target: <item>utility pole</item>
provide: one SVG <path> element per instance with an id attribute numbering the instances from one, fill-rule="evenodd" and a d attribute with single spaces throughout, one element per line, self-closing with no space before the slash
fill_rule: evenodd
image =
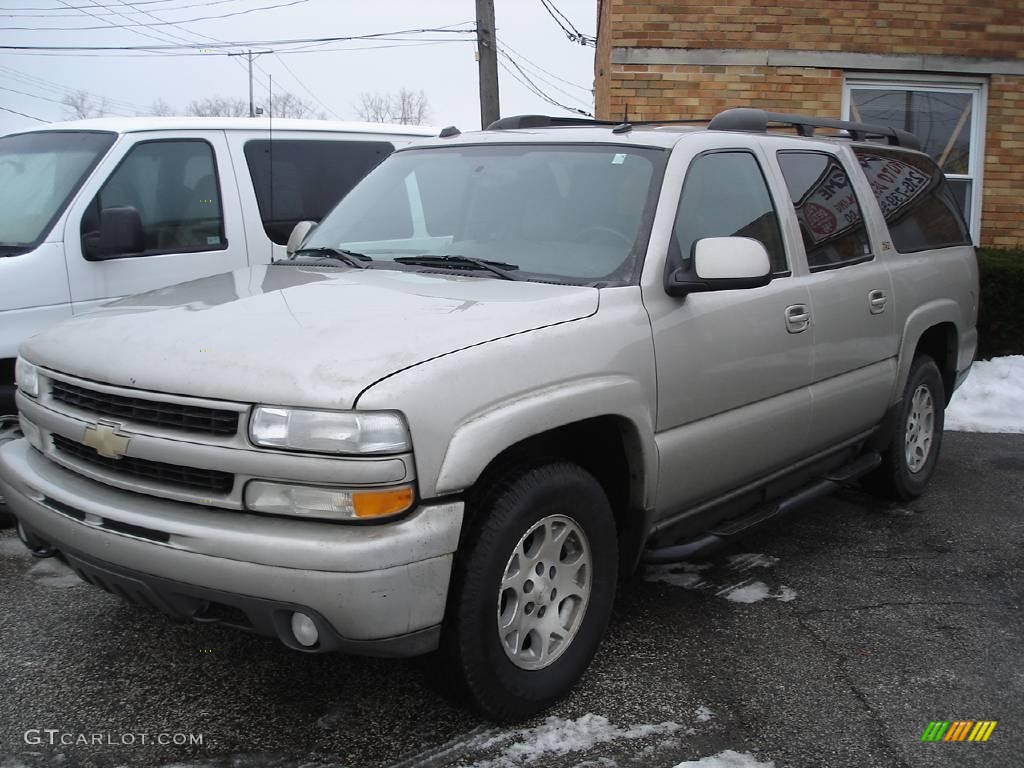
<path id="1" fill-rule="evenodd" d="M 480 105 L 481 117 L 481 128 L 485 128 L 500 117 L 497 54 L 495 30 L 494 0 L 476 0 L 476 13 L 477 25 Z"/>
<path id="2" fill-rule="evenodd" d="M 248 67 L 249 95 L 249 114 L 250 118 L 255 117 L 253 91 L 253 84 L 252 65 L 253 59 L 251 50 L 247 51 Z"/>
<path id="3" fill-rule="evenodd" d="M 244 52 L 234 53 L 228 53 L 228 57 L 235 56 L 246 56 L 248 63 L 248 83 L 249 105 L 249 117 L 256 117 L 256 112 L 254 103 L 253 82 L 253 63 L 254 55 L 256 56 L 272 52 L 272 50 L 253 52 L 251 49 Z"/>

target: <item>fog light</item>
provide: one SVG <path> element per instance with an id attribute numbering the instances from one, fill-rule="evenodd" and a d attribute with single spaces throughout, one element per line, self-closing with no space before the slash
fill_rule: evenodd
<path id="1" fill-rule="evenodd" d="M 290 621 L 293 634 L 298 643 L 306 647 L 311 647 L 316 645 L 318 641 L 318 631 L 315 623 L 309 616 L 300 612 L 294 612 Z"/>

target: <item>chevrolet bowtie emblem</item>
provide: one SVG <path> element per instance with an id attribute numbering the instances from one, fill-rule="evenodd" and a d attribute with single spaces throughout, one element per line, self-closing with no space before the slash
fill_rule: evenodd
<path id="1" fill-rule="evenodd" d="M 119 434 L 120 423 L 101 421 L 96 424 L 86 427 L 83 443 L 96 450 L 99 455 L 114 459 L 120 459 L 125 455 L 130 441 L 129 437 Z"/>

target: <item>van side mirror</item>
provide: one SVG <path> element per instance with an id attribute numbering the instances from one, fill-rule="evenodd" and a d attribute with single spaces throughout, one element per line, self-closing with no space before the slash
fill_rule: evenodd
<path id="1" fill-rule="evenodd" d="M 305 220 L 297 223 L 293 229 L 288 239 L 286 249 L 286 254 L 290 257 L 301 247 L 302 243 L 316 225 L 315 221 Z"/>
<path id="2" fill-rule="evenodd" d="M 690 293 L 754 288 L 766 285 L 771 281 L 771 266 L 767 250 L 761 242 L 747 237 L 714 237 L 700 239 L 695 244 L 692 267 L 688 269 L 678 268 L 666 278 L 665 291 L 671 296 L 684 296 Z"/>
<path id="3" fill-rule="evenodd" d="M 140 214 L 136 208 L 132 206 L 101 208 L 99 219 L 99 231 L 88 233 L 82 239 L 83 253 L 88 260 L 106 260 L 139 254 L 145 251 L 143 227 Z"/>

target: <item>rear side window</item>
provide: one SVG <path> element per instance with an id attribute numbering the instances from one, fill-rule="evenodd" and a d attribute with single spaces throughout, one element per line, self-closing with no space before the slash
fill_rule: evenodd
<path id="1" fill-rule="evenodd" d="M 761 168 L 753 155 L 742 151 L 726 151 L 704 154 L 694 159 L 687 173 L 677 214 L 670 258 L 678 266 L 689 268 L 697 240 L 710 237 L 747 237 L 760 241 L 768 252 L 773 274 L 786 273 L 788 269 L 777 214 Z"/>
<path id="2" fill-rule="evenodd" d="M 383 141 L 293 140 L 258 140 L 246 141 L 244 152 L 253 183 L 260 215 L 268 237 L 277 244 L 286 244 L 294 225 L 303 220 L 319 221 L 350 189 L 395 149 L 391 143 Z"/>
<path id="3" fill-rule="evenodd" d="M 853 149 L 882 210 L 896 251 L 906 253 L 930 249 L 972 244 L 969 232 L 958 204 L 938 166 L 927 156 L 871 147 Z"/>
<path id="4" fill-rule="evenodd" d="M 836 156 L 821 152 L 781 151 L 777 156 L 797 216 L 810 270 L 817 271 L 865 261 L 872 256 L 862 213 L 847 173 Z"/>
<path id="5" fill-rule="evenodd" d="M 226 248 L 219 184 L 213 147 L 202 139 L 142 141 L 132 147 L 104 184 L 83 217 L 82 234 L 84 240 L 97 237 L 102 209 L 128 207 L 137 209 L 142 223 L 144 250 L 140 255 L 220 250 Z"/>

